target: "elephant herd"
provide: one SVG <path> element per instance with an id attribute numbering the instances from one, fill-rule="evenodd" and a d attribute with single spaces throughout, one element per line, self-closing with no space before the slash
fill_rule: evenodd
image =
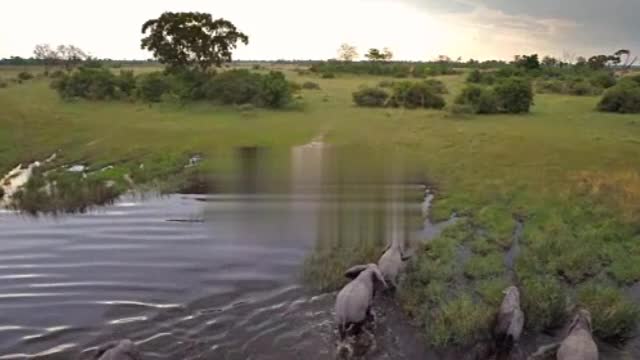
<path id="1" fill-rule="evenodd" d="M 345 275 L 351 281 L 342 288 L 337 295 L 335 306 L 335 318 L 340 339 L 342 342 L 350 335 L 358 335 L 366 323 L 374 321 L 372 308 L 377 289 L 395 289 L 398 285 L 398 278 L 409 256 L 406 256 L 401 246 L 394 241 L 383 253 L 377 264 L 358 265 L 346 270 Z M 522 334 L 525 322 L 525 315 L 520 306 L 520 292 L 516 286 L 511 286 L 504 290 L 504 297 L 495 319 L 493 330 L 493 348 L 498 358 L 510 358 L 509 354 L 518 342 Z M 568 334 L 561 343 L 546 347 L 538 354 L 534 354 L 527 359 L 535 360 L 554 352 L 556 360 L 598 360 L 598 348 L 592 337 L 591 316 L 587 310 L 579 310 L 569 327 Z M 141 360 L 140 356 L 134 344 L 129 339 L 108 344 L 98 350 L 95 359 L 102 360 Z"/>
<path id="2" fill-rule="evenodd" d="M 338 330 L 340 341 L 344 341 L 347 336 L 359 334 L 364 324 L 369 321 L 373 321 L 372 307 L 377 289 L 395 289 L 398 285 L 398 277 L 405 263 L 409 259 L 398 244 L 392 243 L 381 256 L 377 264 L 360 265 L 352 267 L 345 272 L 345 276 L 351 280 L 339 292 L 336 298 L 335 311 L 335 319 Z M 504 297 L 495 319 L 492 333 L 493 337 L 492 352 L 497 359 L 508 358 L 513 358 L 510 353 L 514 349 L 522 334 L 525 322 L 525 315 L 520 306 L 520 290 L 515 286 L 511 286 L 503 291 Z M 567 335 L 561 343 L 549 346 L 540 354 L 534 354 L 528 358 L 529 360 L 552 357 L 558 360 L 598 360 L 598 349 L 592 335 L 591 316 L 587 310 L 579 310 L 570 324 Z"/>

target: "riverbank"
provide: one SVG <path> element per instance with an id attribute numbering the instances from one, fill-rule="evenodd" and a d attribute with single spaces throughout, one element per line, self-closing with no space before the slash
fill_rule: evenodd
<path id="1" fill-rule="evenodd" d="M 524 223 L 518 259 L 515 267 L 528 295 L 541 300 L 527 304 L 527 330 L 535 333 L 553 327 L 577 305 L 591 305 L 597 336 L 609 342 L 619 342 L 619 335 L 630 335 L 627 319 L 635 319 L 636 313 L 627 306 L 627 293 L 640 279 L 640 228 L 640 117 L 632 115 L 605 114 L 593 111 L 599 98 L 552 95 L 537 95 L 531 115 L 478 116 L 458 118 L 444 111 L 358 109 L 351 104 L 351 93 L 363 84 L 374 85 L 382 78 L 345 76 L 334 79 L 322 79 L 285 69 L 289 77 L 298 82 L 309 80 L 319 83 L 321 91 L 302 91 L 304 108 L 288 111 L 250 110 L 201 104 L 169 104 L 153 105 L 119 102 L 62 102 L 42 78 L 0 89 L 0 174 L 6 174 L 20 163 L 26 164 L 58 154 L 54 167 L 61 169 L 82 163 L 92 173 L 113 165 L 99 181 L 116 181 L 116 189 L 128 190 L 132 185 L 124 178 L 127 174 L 135 186 L 183 183 L 190 159 L 197 154 L 204 159 L 199 165 L 205 175 L 231 173 L 237 147 L 259 146 L 285 153 L 294 145 L 304 144 L 319 133 L 325 132 L 325 141 L 334 145 L 372 146 L 382 153 L 400 153 L 405 165 L 431 181 L 438 190 L 431 217 L 435 223 L 449 218 L 454 212 L 467 218 L 421 251 L 407 281 L 419 294 L 410 294 L 407 309 L 425 324 L 453 321 L 445 314 L 466 311 L 472 318 L 494 303 L 497 290 L 508 282 L 502 254 L 509 249 L 519 220 Z M 436 342 L 449 345 L 473 341 L 482 330 L 468 324 L 456 324 L 451 333 L 441 333 Z M 448 102 L 462 88 L 463 76 L 441 76 L 449 89 Z M 376 162 L 375 155 L 359 161 Z M 461 246 L 469 250 L 460 255 L 458 250 Z M 60 171 L 66 178 L 77 175 Z M 599 311 L 608 318 L 596 318 Z M 439 330 L 426 328 L 426 334 Z"/>

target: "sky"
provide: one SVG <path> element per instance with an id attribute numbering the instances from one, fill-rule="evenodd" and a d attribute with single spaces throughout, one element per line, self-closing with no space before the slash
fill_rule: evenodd
<path id="1" fill-rule="evenodd" d="M 361 56 L 370 48 L 390 47 L 398 60 L 431 60 L 441 55 L 465 59 L 512 59 L 513 55 L 537 53 L 569 60 L 578 56 L 588 56 L 598 53 L 610 54 L 622 48 L 640 51 L 640 0 L 296 0 L 152 0 L 148 1 L 124 0 L 97 1 L 93 0 L 22 0 L 4 2 L 0 7 L 0 58 L 14 55 L 28 57 L 36 44 L 73 44 L 100 58 L 129 59 L 147 59 L 151 54 L 140 49 L 141 26 L 146 20 L 158 17 L 163 11 L 195 11 L 211 13 L 215 19 L 221 17 L 231 21 L 251 39 L 248 46 L 240 45 L 234 55 L 234 59 L 253 60 L 298 59 L 327 59 L 336 57 L 338 47 L 345 42 L 357 47 Z"/>

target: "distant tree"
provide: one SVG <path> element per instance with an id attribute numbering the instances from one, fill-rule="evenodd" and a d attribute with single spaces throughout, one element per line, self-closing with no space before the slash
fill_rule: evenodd
<path id="1" fill-rule="evenodd" d="M 559 63 L 559 62 L 556 58 L 549 56 L 545 56 L 542 61 L 542 64 L 545 66 L 550 67 L 554 67 L 558 65 Z"/>
<path id="2" fill-rule="evenodd" d="M 173 69 L 183 67 L 196 67 L 203 71 L 207 70 L 212 66 L 219 67 L 224 64 L 232 61 L 232 52 L 237 46 L 238 41 L 248 45 L 248 36 L 238 30 L 234 24 L 222 18 L 213 21 L 211 14 L 195 12 L 165 12 L 159 18 L 149 20 L 142 25 L 142 33 L 147 36 L 142 39 L 141 48 L 151 51 L 159 61 Z"/>
<path id="3" fill-rule="evenodd" d="M 57 48 L 57 54 L 59 61 L 63 63 L 67 71 L 72 70 L 76 66 L 89 58 L 88 54 L 79 48 L 73 45 L 59 45 Z"/>
<path id="4" fill-rule="evenodd" d="M 634 64 L 638 59 L 638 57 L 636 56 L 632 58 L 630 50 L 626 49 L 620 49 L 614 53 L 614 56 L 617 57 L 618 61 L 616 65 L 620 65 L 620 63 L 624 70 L 627 70 L 633 66 Z M 623 55 L 624 57 L 624 62 L 622 59 Z"/>
<path id="5" fill-rule="evenodd" d="M 438 55 L 437 60 L 438 62 L 443 63 L 447 63 L 451 62 L 451 58 L 449 56 L 445 55 Z"/>
<path id="6" fill-rule="evenodd" d="M 338 50 L 338 59 L 342 61 L 350 62 L 356 59 L 358 56 L 357 48 L 354 46 L 350 45 L 346 43 L 343 43 Z"/>
<path id="7" fill-rule="evenodd" d="M 587 65 L 587 60 L 586 58 L 582 56 L 578 56 L 576 59 L 576 63 L 575 65 L 579 67 L 582 67 Z"/>
<path id="8" fill-rule="evenodd" d="M 596 70 L 601 70 L 605 68 L 609 65 L 615 65 L 620 62 L 620 58 L 616 56 L 608 55 L 596 55 L 591 57 L 587 61 L 587 63 L 591 69 Z"/>
<path id="9" fill-rule="evenodd" d="M 369 61 L 374 61 L 383 60 L 383 55 L 379 50 L 375 48 L 371 48 L 365 56 Z"/>
<path id="10" fill-rule="evenodd" d="M 392 51 L 389 48 L 385 47 L 382 52 L 383 59 L 384 61 L 388 61 L 392 60 L 394 55 Z"/>
<path id="11" fill-rule="evenodd" d="M 45 71 L 49 71 L 49 67 L 54 66 L 59 62 L 60 58 L 58 52 L 52 48 L 49 44 L 40 44 L 35 46 L 33 53 L 35 58 L 39 60 L 43 63 L 45 67 Z"/>
<path id="12" fill-rule="evenodd" d="M 519 67 L 523 68 L 527 70 L 535 70 L 540 68 L 540 63 L 539 59 L 538 54 L 534 54 L 530 55 L 516 55 L 514 61 L 515 65 Z"/>

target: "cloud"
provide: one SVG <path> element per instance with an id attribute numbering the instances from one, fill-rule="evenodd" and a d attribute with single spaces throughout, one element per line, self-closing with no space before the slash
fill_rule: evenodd
<path id="1" fill-rule="evenodd" d="M 461 21 L 481 31 L 490 29 L 494 34 L 484 34 L 489 37 L 503 37 L 527 39 L 532 43 L 543 47 L 538 51 L 568 49 L 574 51 L 587 53 L 600 52 L 608 53 L 621 48 L 629 48 L 640 51 L 640 21 L 636 18 L 640 12 L 640 1 L 634 0 L 497 0 L 456 0 L 452 2 L 444 0 L 404 0 L 406 3 L 446 17 L 454 23 Z"/>

